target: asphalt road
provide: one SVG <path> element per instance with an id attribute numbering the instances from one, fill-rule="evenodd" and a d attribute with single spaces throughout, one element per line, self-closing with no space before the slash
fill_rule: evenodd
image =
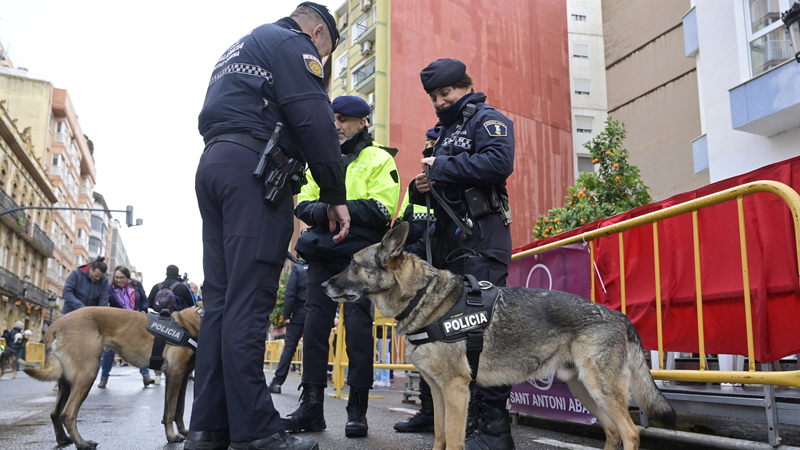
<path id="1" fill-rule="evenodd" d="M 183 444 L 167 444 L 161 422 L 163 403 L 164 385 L 143 388 L 138 370 L 126 367 L 114 367 L 107 389 L 93 388 L 79 412 L 79 429 L 85 439 L 98 441 L 100 449 L 151 449 L 180 450 Z M 322 449 L 426 450 L 432 448 L 433 434 L 398 434 L 392 428 L 393 423 L 408 417 L 418 409 L 418 405 L 402 404 L 402 378 L 398 377 L 391 388 L 377 388 L 371 393 L 383 399 L 371 399 L 368 417 L 370 427 L 369 437 L 361 439 L 347 439 L 344 435 L 346 399 L 327 398 L 325 404 L 327 431 L 304 434 L 319 442 Z M 54 383 L 37 382 L 21 372 L 15 381 L 8 373 L 0 379 L 0 450 L 57 449 L 49 414 L 55 400 Z M 512 426 L 517 449 L 560 449 L 583 450 L 604 447 L 604 434 L 599 427 L 529 419 Z M 273 396 L 274 403 L 283 416 L 292 412 L 299 402 L 298 375 L 291 375 L 284 386 L 282 394 Z M 697 416 L 682 424 L 683 428 L 691 426 L 700 431 L 716 428 L 716 432 L 733 436 L 743 433 L 748 424 L 725 421 L 725 426 L 719 426 L 720 421 L 704 424 Z M 641 449 L 646 450 L 701 448 L 696 446 L 683 446 L 668 442 L 643 439 Z M 191 401 L 187 401 L 187 425 L 191 411 Z M 192 384 L 186 398 L 191 399 Z M 271 380 L 271 373 L 266 373 L 267 380 Z M 332 386 L 326 392 L 334 393 Z"/>

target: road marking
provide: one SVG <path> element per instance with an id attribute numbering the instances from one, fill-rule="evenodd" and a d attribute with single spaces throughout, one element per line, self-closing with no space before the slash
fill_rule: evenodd
<path id="1" fill-rule="evenodd" d="M 578 450 L 598 450 L 594 447 L 590 447 L 576 444 L 567 443 L 551 439 L 544 438 L 535 439 L 533 441 L 563 449 Z"/>
<path id="2" fill-rule="evenodd" d="M 387 408 L 391 411 L 407 413 L 413 415 L 417 413 L 418 411 L 413 409 L 405 408 Z"/>

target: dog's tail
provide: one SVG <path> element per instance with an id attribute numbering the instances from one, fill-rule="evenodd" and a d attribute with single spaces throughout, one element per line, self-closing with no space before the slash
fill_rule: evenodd
<path id="1" fill-rule="evenodd" d="M 676 429 L 676 413 L 663 394 L 656 385 L 653 379 L 645 357 L 645 352 L 635 328 L 626 317 L 626 324 L 628 339 L 627 350 L 631 375 L 631 390 L 638 405 L 647 415 L 649 419 L 653 419 L 672 429 Z"/>
<path id="2" fill-rule="evenodd" d="M 28 375 L 40 381 L 56 381 L 61 377 L 63 368 L 60 361 L 53 353 L 52 347 L 56 339 L 55 336 L 55 331 L 49 329 L 45 337 L 45 360 L 44 367 L 40 369 L 39 368 L 29 367 L 24 368 L 24 372 Z"/>

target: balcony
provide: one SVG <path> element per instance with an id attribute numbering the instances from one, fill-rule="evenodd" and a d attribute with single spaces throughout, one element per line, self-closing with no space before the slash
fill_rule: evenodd
<path id="1" fill-rule="evenodd" d="M 770 136 L 800 125 L 800 92 L 797 88 L 800 84 L 800 65 L 792 59 L 770 71 L 755 77 L 731 89 L 729 93 L 732 123 L 732 128 L 737 130 L 764 136 Z"/>
<path id="2" fill-rule="evenodd" d="M 779 0 L 757 0 L 751 4 L 751 22 L 756 23 L 763 20 L 773 18 L 773 22 L 780 18 L 781 9 Z"/>
<path id="3" fill-rule="evenodd" d="M 353 81 L 354 89 L 360 93 L 365 95 L 374 90 L 375 80 L 375 58 L 373 57 L 364 65 L 353 71 Z"/>
<path id="4" fill-rule="evenodd" d="M 10 295 L 17 296 L 21 294 L 23 288 L 23 284 L 22 280 L 14 274 L 6 269 L 0 267 L 0 289 Z"/>
<path id="5" fill-rule="evenodd" d="M 32 284 L 26 282 L 22 282 L 22 294 L 23 298 L 29 302 L 33 303 L 40 306 L 44 308 L 49 308 L 48 299 L 49 295 L 43 290 L 37 287 Z"/>
<path id="6" fill-rule="evenodd" d="M 759 74 L 777 66 L 787 60 L 794 57 L 794 53 L 791 46 L 791 40 L 771 40 L 761 44 L 751 44 L 751 55 L 754 74 Z"/>
<path id="7" fill-rule="evenodd" d="M 48 257 L 52 257 L 54 248 L 54 243 L 47 235 L 38 225 L 34 224 L 33 228 L 32 237 L 33 244 Z"/>
<path id="8" fill-rule="evenodd" d="M 83 237 L 79 237 L 76 239 L 76 243 L 75 245 L 79 247 L 86 247 L 86 239 Z"/>
<path id="9" fill-rule="evenodd" d="M 63 175 L 63 171 L 62 166 L 53 166 L 51 170 L 51 175 L 55 176 L 59 176 L 59 177 Z"/>
<path id="10" fill-rule="evenodd" d="M 64 144 L 65 148 L 68 144 L 69 146 L 70 139 L 68 133 L 64 132 L 56 132 L 54 138 L 55 142 L 59 142 L 63 144 Z"/>
<path id="11" fill-rule="evenodd" d="M 352 44 L 354 45 L 362 42 L 366 40 L 375 41 L 376 8 L 373 9 L 361 16 L 352 26 Z"/>
<path id="12" fill-rule="evenodd" d="M 25 215 L 23 211 L 18 211 L 2 216 L 2 217 L 10 227 L 12 223 L 20 227 L 27 236 L 30 225 L 28 218 Z M 0 211 L 4 211 L 19 207 L 4 190 L 0 189 Z"/>
<path id="13" fill-rule="evenodd" d="M 56 279 L 56 274 L 54 270 L 54 269 L 51 268 L 47 270 L 47 278 L 55 281 Z"/>

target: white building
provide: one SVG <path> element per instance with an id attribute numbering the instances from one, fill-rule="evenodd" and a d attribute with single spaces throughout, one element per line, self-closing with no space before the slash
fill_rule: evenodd
<path id="1" fill-rule="evenodd" d="M 89 257 L 90 261 L 94 261 L 99 256 L 107 256 L 108 223 L 110 222 L 111 217 L 110 213 L 103 211 L 108 209 L 106 202 L 101 194 L 93 192 L 94 202 L 94 208 L 91 212 L 91 232 L 88 239 L 89 245 Z"/>
<path id="2" fill-rule="evenodd" d="M 800 155 L 800 65 L 793 58 L 795 53 L 779 14 L 790 7 L 794 0 L 733 0 L 721 2 L 693 1 L 693 7 L 683 18 L 684 39 L 687 57 L 696 57 L 698 86 L 702 134 L 693 143 L 695 173 L 708 169 L 711 183 L 747 172 L 766 165 Z"/>
<path id="3" fill-rule="evenodd" d="M 592 139 L 603 130 L 607 112 L 606 70 L 605 65 L 601 0 L 567 0 L 571 98 L 572 114 L 574 171 L 576 179 L 580 172 L 594 172 L 594 166 L 589 152 L 582 145 Z"/>

